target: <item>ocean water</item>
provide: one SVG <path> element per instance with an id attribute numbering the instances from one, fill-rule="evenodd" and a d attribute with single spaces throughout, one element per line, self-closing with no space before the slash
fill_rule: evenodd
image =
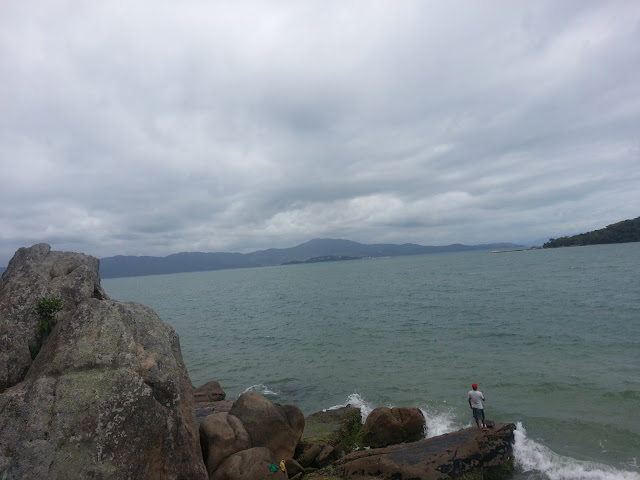
<path id="1" fill-rule="evenodd" d="M 231 399 L 248 390 L 257 390 L 276 402 L 297 404 L 305 414 L 350 403 L 363 407 L 363 416 L 377 406 L 411 406 L 421 408 L 427 419 L 429 437 L 472 425 L 467 396 L 471 383 L 478 383 L 486 398 L 485 410 L 488 420 L 517 423 L 516 440 L 517 479 L 566 480 L 629 479 L 640 480 L 640 243 L 625 244 L 501 253 L 472 252 L 152 276 L 103 280 L 103 287 L 112 298 L 149 305 L 178 332 L 185 361 L 194 386 L 216 379 Z"/>

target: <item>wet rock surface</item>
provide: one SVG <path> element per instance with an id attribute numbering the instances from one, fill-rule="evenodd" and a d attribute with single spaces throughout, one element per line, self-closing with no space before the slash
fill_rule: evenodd
<path id="1" fill-rule="evenodd" d="M 471 478 L 508 478 L 512 471 L 513 460 L 512 455 L 513 433 L 516 425 L 508 423 L 497 423 L 494 428 L 487 430 L 469 428 L 436 437 L 389 447 L 355 452 L 343 457 L 337 462 L 332 472 L 341 478 L 358 479 L 408 479 L 425 480 Z"/>
<path id="2" fill-rule="evenodd" d="M 368 416 L 364 424 L 362 433 L 363 439 L 363 443 L 373 448 L 378 448 L 401 443 L 417 441 L 425 437 L 425 420 L 421 411 L 417 408 L 400 407 L 394 408 L 384 407 L 380 407 L 373 410 Z"/>

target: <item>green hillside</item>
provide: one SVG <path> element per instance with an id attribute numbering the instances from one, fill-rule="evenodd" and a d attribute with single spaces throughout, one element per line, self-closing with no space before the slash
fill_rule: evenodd
<path id="1" fill-rule="evenodd" d="M 553 248 L 571 246 L 576 246 L 619 243 L 640 242 L 640 217 L 634 219 L 626 220 L 612 224 L 602 229 L 576 235 L 558 238 L 556 239 L 552 238 L 542 246 L 545 248 Z"/>

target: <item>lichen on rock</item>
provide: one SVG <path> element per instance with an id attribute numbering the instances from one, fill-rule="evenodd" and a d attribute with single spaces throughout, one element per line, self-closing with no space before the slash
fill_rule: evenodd
<path id="1" fill-rule="evenodd" d="M 188 479 L 205 480 L 207 476 L 200 450 L 190 382 L 182 357 L 177 333 L 149 308 L 135 303 L 123 303 L 108 299 L 100 286 L 97 259 L 79 254 L 50 251 L 48 246 L 41 244 L 18 252 L 3 275 L 0 284 L 0 332 L 3 336 L 0 360 L 0 382 L 4 382 L 0 399 L 0 478 L 99 479 Z M 37 317 L 32 311 L 36 300 L 45 296 L 61 297 L 64 307 L 53 329 L 38 348 L 32 360 L 29 350 Z M 9 367 L 9 363 L 21 358 L 20 374 Z"/>

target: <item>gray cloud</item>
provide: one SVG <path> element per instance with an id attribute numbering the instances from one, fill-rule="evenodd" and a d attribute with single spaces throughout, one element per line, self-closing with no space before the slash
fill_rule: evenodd
<path id="1" fill-rule="evenodd" d="M 244 251 L 292 245 L 316 237 L 342 237 L 364 242 L 475 243 L 498 241 L 528 242 L 595 229 L 639 214 L 640 154 L 640 68 L 637 61 L 640 42 L 640 5 L 633 2 L 462 2 L 385 1 L 357 2 L 150 2 L 47 2 L 37 0 L 0 4 L 0 71 L 3 111 L 0 117 L 0 158 L 3 182 L 0 191 L 0 265 L 5 264 L 17 248 L 45 240 L 58 249 L 83 251 L 100 257 L 117 254 L 164 255 L 180 251 Z"/>

